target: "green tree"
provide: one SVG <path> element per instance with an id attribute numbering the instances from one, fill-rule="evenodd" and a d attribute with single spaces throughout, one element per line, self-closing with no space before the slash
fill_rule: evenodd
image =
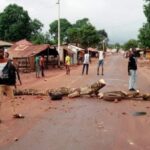
<path id="1" fill-rule="evenodd" d="M 100 39 L 99 35 L 95 28 L 95 27 L 90 24 L 86 25 L 85 25 L 80 28 L 80 42 L 83 47 L 87 47 L 92 46 L 94 47 L 99 43 Z"/>
<path id="2" fill-rule="evenodd" d="M 74 27 L 79 28 L 83 27 L 84 26 L 91 25 L 91 24 L 88 18 L 82 18 L 84 19 L 77 20 L 75 24 L 74 23 Z"/>
<path id="3" fill-rule="evenodd" d="M 32 31 L 31 34 L 30 41 L 31 39 L 32 43 L 37 44 L 46 43 L 47 40 L 44 39 L 46 38 L 44 34 L 43 32 L 42 34 L 42 29 L 43 25 L 39 20 L 35 19 L 33 20 L 32 20 L 30 24 L 31 30 Z"/>
<path id="4" fill-rule="evenodd" d="M 83 47 L 87 47 L 91 46 L 96 47 L 100 42 L 100 41 L 104 40 L 107 36 L 107 32 L 106 34 L 105 30 L 99 30 L 97 31 L 95 27 L 91 24 L 88 18 L 84 18 L 80 20 L 75 21 L 77 22 L 71 26 L 73 27 L 67 30 L 68 40 L 69 42 L 78 44 L 82 46 Z"/>
<path id="5" fill-rule="evenodd" d="M 86 25 L 86 28 L 89 24 L 90 26 L 90 23 L 88 19 L 89 18 L 84 18 L 80 20 L 77 20 L 75 24 L 71 25 L 73 26 L 67 30 L 67 36 L 68 42 L 73 43 L 75 43 L 77 46 L 77 44 L 82 45 L 82 40 L 83 42 L 82 37 L 83 33 L 84 35 L 84 31 L 83 30 Z"/>
<path id="6" fill-rule="evenodd" d="M 147 22 L 150 23 L 150 0 L 145 0 L 146 2 L 146 4 L 144 6 L 144 13 L 147 19 Z"/>
<path id="7" fill-rule="evenodd" d="M 73 26 L 74 27 L 69 28 L 67 31 L 67 42 L 70 43 L 75 43 L 77 45 L 79 42 L 80 44 L 80 38 L 79 31 L 80 29 Z"/>
<path id="8" fill-rule="evenodd" d="M 88 18 L 82 18 L 84 19 L 77 20 L 75 24 L 71 24 L 65 19 L 60 19 L 61 29 L 61 42 L 73 43 L 82 47 L 87 47 L 91 46 L 96 47 L 100 42 L 101 41 L 107 37 L 107 32 L 106 34 L 105 30 L 99 30 L 97 31 L 95 27 L 91 24 Z M 49 32 L 50 32 L 53 39 L 54 39 L 55 43 L 57 42 L 58 34 L 58 24 L 57 20 L 50 24 L 50 28 Z"/>
<path id="9" fill-rule="evenodd" d="M 40 33 L 36 33 L 34 36 L 33 35 L 31 39 L 32 43 L 37 44 L 41 44 L 45 43 L 46 44 L 50 44 L 51 43 L 50 39 L 50 35 L 47 31 L 46 33 L 38 32 Z"/>
<path id="10" fill-rule="evenodd" d="M 146 2 L 146 4 L 144 6 L 144 13 L 147 19 L 147 23 L 144 23 L 143 27 L 139 30 L 139 34 L 138 37 L 140 42 L 140 46 L 144 48 L 149 47 L 150 49 L 150 0 L 145 0 Z"/>
<path id="11" fill-rule="evenodd" d="M 37 19 L 33 19 L 35 20 L 32 20 L 30 24 L 32 33 L 30 34 L 35 35 L 39 33 L 42 32 L 43 24 Z"/>
<path id="12" fill-rule="evenodd" d="M 16 41 L 25 38 L 29 39 L 31 34 L 31 28 L 30 24 L 31 20 L 29 16 L 27 11 L 23 10 L 23 8 L 14 4 L 10 4 L 10 5 L 6 7 L 2 13 L 0 13 L 0 38 L 4 40 L 12 41 Z"/>
<path id="13" fill-rule="evenodd" d="M 72 26 L 70 22 L 66 19 L 60 19 L 60 28 L 61 26 L 60 30 L 60 34 L 61 32 L 60 37 L 61 43 L 65 41 L 67 37 L 67 30 Z M 49 26 L 50 27 L 49 31 L 51 35 L 55 42 L 56 44 L 58 40 L 58 20 L 56 20 L 52 22 Z"/>
<path id="14" fill-rule="evenodd" d="M 107 38 L 108 38 L 108 36 L 105 30 L 104 29 L 102 30 L 97 31 L 100 37 L 100 41 L 102 41 Z"/>
<path id="15" fill-rule="evenodd" d="M 150 24 L 149 23 L 145 23 L 141 29 L 140 28 L 140 33 L 138 37 L 140 41 L 140 47 L 147 48 L 145 47 L 149 47 L 150 49 Z"/>
<path id="16" fill-rule="evenodd" d="M 130 39 L 129 41 L 124 44 L 124 48 L 125 50 L 129 50 L 131 48 L 137 48 L 138 46 L 138 41 L 134 39 Z"/>

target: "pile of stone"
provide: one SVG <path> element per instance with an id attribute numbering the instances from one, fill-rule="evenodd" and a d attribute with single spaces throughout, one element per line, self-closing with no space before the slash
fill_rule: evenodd
<path id="1" fill-rule="evenodd" d="M 58 100 L 62 99 L 63 96 L 68 96 L 69 98 L 73 98 L 80 97 L 85 95 L 89 95 L 91 97 L 95 96 L 96 97 L 100 99 L 101 99 L 112 102 L 114 101 L 129 100 L 129 99 L 136 100 L 150 100 L 150 94 L 141 94 L 139 91 L 131 92 L 128 93 L 124 91 L 116 91 L 104 92 L 100 92 L 100 88 L 101 90 L 106 84 L 104 80 L 102 79 L 99 80 L 91 85 L 84 87 L 76 88 L 72 88 L 62 87 L 55 89 L 51 89 L 43 91 L 35 90 L 37 89 L 32 89 L 16 90 L 14 91 L 15 95 L 37 95 L 44 96 L 48 95 L 50 96 L 52 100 Z"/>

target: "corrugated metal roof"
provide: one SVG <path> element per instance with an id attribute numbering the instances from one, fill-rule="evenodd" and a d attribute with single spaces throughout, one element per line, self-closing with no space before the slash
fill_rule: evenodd
<path id="1" fill-rule="evenodd" d="M 60 50 L 66 49 L 65 50 L 70 54 L 75 54 L 75 52 L 68 48 L 68 45 L 64 45 L 66 46 L 60 46 Z"/>
<path id="2" fill-rule="evenodd" d="M 34 45 L 29 41 L 26 40 L 26 39 L 22 39 L 24 40 L 21 40 L 15 43 L 17 45 Z"/>
<path id="3" fill-rule="evenodd" d="M 85 50 L 81 48 L 73 45 L 68 45 L 68 49 L 72 50 L 75 54 L 76 53 L 79 51 L 83 51 Z"/>
<path id="4" fill-rule="evenodd" d="M 98 50 L 94 48 L 89 47 L 88 50 L 89 51 L 94 52 L 98 52 Z"/>
<path id="5" fill-rule="evenodd" d="M 50 45 L 48 44 L 35 45 L 31 45 L 32 43 L 24 41 L 23 42 L 21 41 L 20 43 L 20 41 L 16 43 L 10 48 L 8 50 L 9 53 L 11 58 L 26 57 L 32 56 L 37 54 L 47 49 L 48 48 L 50 48 Z"/>
<path id="6" fill-rule="evenodd" d="M 4 41 L 0 40 L 0 46 L 12 46 L 14 44 Z"/>

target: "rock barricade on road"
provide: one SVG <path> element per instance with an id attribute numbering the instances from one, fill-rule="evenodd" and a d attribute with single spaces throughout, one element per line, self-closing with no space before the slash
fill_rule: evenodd
<path id="1" fill-rule="evenodd" d="M 84 95 L 88 95 L 92 96 L 93 95 L 97 96 L 100 89 L 104 87 L 106 84 L 104 80 L 102 79 L 99 80 L 91 85 L 86 87 L 76 88 L 78 89 L 73 90 L 69 93 L 68 97 L 71 98 L 79 97 Z"/>
<path id="2" fill-rule="evenodd" d="M 74 88 L 61 87 L 56 89 L 49 89 L 44 91 L 40 90 L 32 89 L 15 89 L 14 93 L 16 96 L 19 95 L 38 95 L 42 96 L 47 95 L 57 95 L 68 96 L 70 98 L 78 97 L 84 95 L 91 95 L 89 96 L 93 95 L 97 96 L 98 93 L 100 89 L 104 87 L 106 84 L 104 80 L 102 79 L 101 79 L 96 82 L 86 87 Z"/>
<path id="3" fill-rule="evenodd" d="M 137 91 L 126 93 L 128 92 L 122 91 L 113 91 L 101 93 L 101 91 L 98 95 L 99 99 L 103 99 L 103 100 L 112 102 L 113 101 L 129 100 L 140 100 L 149 101 L 150 99 L 150 94 L 141 94 L 137 89 Z"/>
<path id="4" fill-rule="evenodd" d="M 35 95 L 45 96 L 49 95 L 51 98 L 56 97 L 56 98 L 60 97 L 67 96 L 70 98 L 74 98 L 84 96 L 84 95 L 95 96 L 99 98 L 100 99 L 107 101 L 113 102 L 114 101 L 129 100 L 142 100 L 146 101 L 150 100 L 150 95 L 149 93 L 145 94 L 141 94 L 138 90 L 134 92 L 128 92 L 128 93 L 124 91 L 115 91 L 103 92 L 103 93 L 98 90 L 102 89 L 106 84 L 105 81 L 102 79 L 101 79 L 96 82 L 88 86 L 84 87 L 74 88 L 62 87 L 55 89 L 49 89 L 44 91 L 40 90 L 32 89 L 21 89 L 23 90 L 16 89 L 14 92 L 15 95 Z"/>

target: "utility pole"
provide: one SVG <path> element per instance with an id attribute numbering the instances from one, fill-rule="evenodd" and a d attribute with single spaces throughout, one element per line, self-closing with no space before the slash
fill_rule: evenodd
<path id="1" fill-rule="evenodd" d="M 103 50 L 105 53 L 106 47 L 106 46 L 108 39 L 106 38 L 102 41 L 103 45 Z"/>
<path id="2" fill-rule="evenodd" d="M 58 66 L 60 66 L 60 0 L 57 0 L 59 1 L 55 4 L 58 4 L 58 53 L 59 55 Z"/>
<path id="3" fill-rule="evenodd" d="M 102 42 L 103 50 L 104 52 L 105 50 L 105 38 Z"/>

